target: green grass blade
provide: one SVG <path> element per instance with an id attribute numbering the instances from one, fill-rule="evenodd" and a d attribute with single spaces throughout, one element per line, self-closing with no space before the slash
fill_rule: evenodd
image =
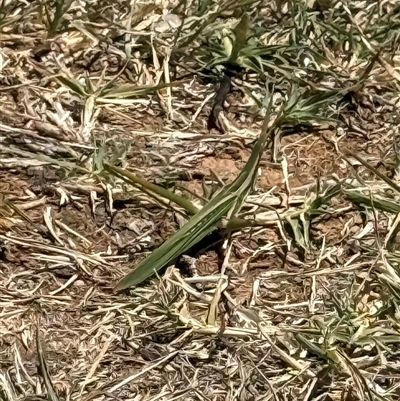
<path id="1" fill-rule="evenodd" d="M 178 82 L 165 83 L 157 85 L 147 85 L 139 86 L 131 84 L 126 84 L 115 87 L 106 91 L 102 91 L 102 96 L 98 99 L 123 99 L 132 97 L 137 96 L 144 96 L 148 94 L 156 91 L 162 89 L 170 87 L 176 87 L 182 85 L 185 81 L 176 81 Z"/>
<path id="2" fill-rule="evenodd" d="M 64 76 L 60 74 L 61 75 L 55 76 L 56 80 L 64 86 L 68 88 L 82 98 L 86 98 L 88 95 L 84 86 L 76 79 Z"/>
<path id="3" fill-rule="evenodd" d="M 152 183 L 137 175 L 112 165 L 108 163 L 104 163 L 103 168 L 108 172 L 122 179 L 130 184 L 140 188 L 144 188 L 150 190 L 150 191 L 175 203 L 179 206 L 183 208 L 191 214 L 195 214 L 198 212 L 198 208 L 195 206 L 188 200 L 162 187 Z"/>
<path id="4" fill-rule="evenodd" d="M 249 21 L 247 14 L 245 13 L 242 17 L 240 21 L 237 25 L 234 30 L 235 39 L 232 51 L 230 55 L 229 62 L 232 63 L 236 62 L 238 56 L 241 50 L 246 46 L 247 40 L 247 36 Z"/>
<path id="5" fill-rule="evenodd" d="M 356 154 L 348 150 L 347 149 L 346 153 L 357 160 L 358 161 L 365 167 L 371 171 L 377 176 L 390 186 L 393 189 L 397 192 L 400 193 L 400 186 L 398 185 L 392 180 L 388 177 L 380 172 L 374 167 L 365 160 Z"/>

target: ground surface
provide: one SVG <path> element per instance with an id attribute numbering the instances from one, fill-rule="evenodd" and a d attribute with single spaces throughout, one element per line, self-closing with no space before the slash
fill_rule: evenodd
<path id="1" fill-rule="evenodd" d="M 398 25 L 400 11 L 396 1 L 307 2 L 266 1 L 100 2 L 3 2 L 1 7 L 0 92 L 0 400 L 50 400 L 395 400 L 400 398 L 400 287 L 398 231 L 399 196 L 397 160 L 399 72 Z M 102 171 L 103 162 L 115 163 L 200 204 L 204 182 L 210 188 L 234 181 L 245 164 L 261 128 L 267 102 L 267 84 L 275 83 L 276 111 L 282 94 L 289 99 L 296 83 L 299 92 L 285 125 L 277 130 L 275 140 L 264 152 L 256 185 L 242 209 L 242 216 L 263 222 L 262 226 L 235 231 L 226 247 L 219 244 L 178 262 L 152 279 L 128 291 L 115 293 L 115 284 L 183 224 L 179 214 L 140 190 Z M 224 131 L 207 130 L 207 120 L 224 63 L 214 61 L 223 58 L 243 11 L 250 17 L 248 45 L 237 60 L 244 70 L 232 78 L 232 88 L 219 119 Z M 221 290 L 215 323 L 207 319 L 217 290 Z M 168 82 L 178 82 L 171 87 L 154 87 Z"/>

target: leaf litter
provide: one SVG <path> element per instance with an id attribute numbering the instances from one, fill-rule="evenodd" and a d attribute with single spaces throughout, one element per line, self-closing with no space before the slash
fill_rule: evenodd
<path id="1" fill-rule="evenodd" d="M 0 2 L 0 94 L 2 98 L 0 129 L 0 287 L 0 398 L 6 400 L 133 400 L 212 399 L 268 400 L 398 399 L 400 288 L 398 236 L 398 56 L 396 22 L 400 16 L 396 2 L 262 1 L 104 2 L 106 1 Z M 115 284 L 163 250 L 191 220 L 206 214 L 240 175 L 250 177 L 244 168 L 259 137 L 263 120 L 277 114 L 282 109 L 285 117 L 271 134 L 257 166 L 253 165 L 256 181 L 240 193 L 233 222 L 227 208 L 212 225 L 215 230 L 181 247 L 157 269 L 152 261 L 147 280 L 122 292 L 114 292 Z M 221 175 L 206 166 L 224 165 L 236 173 Z"/>

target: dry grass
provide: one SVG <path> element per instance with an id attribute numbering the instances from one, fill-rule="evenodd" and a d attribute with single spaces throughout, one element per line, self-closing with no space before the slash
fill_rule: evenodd
<path id="1" fill-rule="evenodd" d="M 4 1 L 0 5 L 0 267 L 0 400 L 7 400 L 276 400 L 399 400 L 400 312 L 398 121 L 400 87 L 398 33 L 400 10 L 397 1 L 301 1 L 209 0 L 120 2 L 96 1 Z M 124 293 L 115 293 L 114 284 L 185 223 L 185 211 L 104 172 L 103 162 L 122 166 L 202 207 L 207 194 L 237 177 L 249 157 L 251 146 L 260 131 L 272 89 L 275 111 L 288 100 L 285 124 L 277 131 L 262 159 L 257 187 L 247 198 L 239 216 L 258 225 L 238 230 L 215 245 L 213 237 L 151 280 Z M 206 129 L 215 88 L 235 54 L 233 88 L 217 121 L 224 134 Z M 238 24 L 245 9 L 248 17 L 250 35 L 243 40 L 243 25 Z"/>

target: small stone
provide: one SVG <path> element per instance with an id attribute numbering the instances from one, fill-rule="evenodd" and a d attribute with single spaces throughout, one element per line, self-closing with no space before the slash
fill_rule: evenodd
<path id="1" fill-rule="evenodd" d="M 170 29 L 170 25 L 167 22 L 163 21 L 159 21 L 155 26 L 155 31 L 161 33 L 168 31 Z"/>
<path id="2" fill-rule="evenodd" d="M 182 22 L 179 16 L 175 14 L 166 14 L 164 17 L 164 21 L 168 23 L 170 27 L 174 28 L 178 28 L 182 23 Z"/>

